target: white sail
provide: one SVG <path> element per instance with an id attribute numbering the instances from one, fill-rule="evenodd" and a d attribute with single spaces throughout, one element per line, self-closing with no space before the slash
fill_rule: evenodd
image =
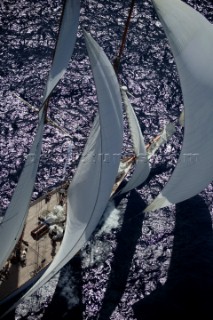
<path id="1" fill-rule="evenodd" d="M 0 268 L 1 270 L 6 261 L 9 257 L 21 235 L 24 225 L 26 216 L 28 211 L 29 203 L 31 198 L 35 180 L 40 156 L 44 123 L 44 113 L 40 120 L 40 121 L 35 139 L 29 153 L 17 185 L 10 203 L 3 219 L 0 225 Z"/>
<path id="2" fill-rule="evenodd" d="M 213 102 L 213 27 L 208 20 L 192 8 L 179 0 L 153 0 L 154 5 L 162 23 L 173 52 L 177 66 L 180 79 L 184 102 L 184 139 L 182 148 L 178 163 L 169 181 L 157 198 L 145 209 L 149 211 L 164 207 L 168 205 L 178 203 L 195 195 L 202 191 L 212 180 L 213 176 L 213 110 L 212 106 Z"/>
<path id="3" fill-rule="evenodd" d="M 0 270 L 4 265 L 4 264 L 9 257 L 21 235 L 24 226 L 33 190 L 40 157 L 45 117 L 45 112 L 44 108 L 41 108 L 40 113 L 38 129 L 32 146 L 30 150 L 20 177 L 9 206 L 0 225 Z M 75 40 L 77 31 L 76 20 L 79 15 L 75 8 L 75 17 L 71 16 L 68 20 L 68 14 L 70 14 L 70 7 L 76 6 L 80 10 L 77 5 L 79 1 L 73 0 L 68 0 L 65 7 L 64 14 L 62 18 L 62 24 L 64 31 L 59 33 L 63 35 L 62 40 L 59 36 L 56 52 L 50 73 L 48 82 L 52 83 L 51 78 L 53 74 L 58 80 L 63 74 L 73 51 L 74 45 L 73 36 Z M 46 94 L 43 98 L 43 105 L 52 89 L 53 85 L 48 85 L 48 89 Z M 62 54 L 61 46 L 64 46 L 64 51 L 68 50 L 69 54 L 69 60 L 68 58 L 68 54 Z M 68 38 L 68 34 L 70 43 L 69 48 L 67 44 Z M 58 60 L 63 60 L 66 55 L 66 60 L 62 63 Z M 67 37 L 64 37 L 66 33 Z"/>
<path id="4" fill-rule="evenodd" d="M 107 205 L 118 170 L 122 147 L 123 129 L 122 106 L 120 91 L 116 76 L 110 63 L 103 51 L 92 38 L 90 35 L 85 32 L 86 43 L 91 63 L 96 86 L 99 104 L 99 115 L 96 119 L 77 170 L 68 190 L 68 197 L 67 220 L 64 237 L 58 252 L 51 264 L 45 273 L 29 291 L 25 296 L 28 296 L 34 292 L 50 279 L 54 275 L 80 250 L 89 238 L 97 225 Z"/>
<path id="5" fill-rule="evenodd" d="M 148 147 L 147 149 L 148 159 L 149 159 L 156 153 L 160 146 L 164 144 L 169 140 L 176 130 L 175 125 L 175 123 L 170 122 L 166 124 L 162 131 L 151 143 Z"/>
<path id="6" fill-rule="evenodd" d="M 59 33 L 53 61 L 48 77 L 47 83 L 44 92 L 43 102 L 47 100 L 50 95 L 52 91 L 59 81 L 63 76 L 65 72 L 71 56 L 73 52 L 75 44 L 79 19 L 80 9 L 80 0 L 65 0 L 65 1 Z"/>
<path id="7" fill-rule="evenodd" d="M 127 192 L 135 188 L 144 182 L 148 176 L 150 171 L 150 168 L 148 160 L 147 155 L 146 149 L 143 136 L 141 130 L 140 126 L 133 108 L 128 98 L 126 93 L 126 89 L 122 87 L 121 90 L 124 104 L 128 119 L 129 126 L 133 143 L 136 160 L 134 171 L 132 175 L 129 179 L 127 183 L 121 190 L 119 193 L 120 194 Z"/>

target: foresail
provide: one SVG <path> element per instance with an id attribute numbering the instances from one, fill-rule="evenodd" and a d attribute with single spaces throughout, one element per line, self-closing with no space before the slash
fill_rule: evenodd
<path id="1" fill-rule="evenodd" d="M 53 90 L 59 81 L 63 76 L 65 72 L 71 56 L 73 52 L 76 40 L 78 25 L 79 21 L 80 7 L 80 0 L 65 0 L 64 8 L 63 10 L 60 28 L 57 42 L 54 57 L 50 71 L 48 77 L 47 83 L 44 91 L 43 98 L 43 104 L 47 100 Z"/>
<path id="2" fill-rule="evenodd" d="M 33 190 L 40 157 L 43 132 L 45 120 L 45 112 L 43 108 L 41 108 L 40 113 L 38 129 L 32 146 L 30 150 L 26 161 L 17 185 L 10 203 L 0 227 L 0 269 L 1 269 L 13 250 L 22 233 L 29 206 Z M 71 56 L 73 49 L 77 31 L 76 22 L 77 17 L 69 16 L 70 12 L 75 12 L 75 15 L 80 16 L 78 11 L 80 1 L 72 0 L 68 0 L 66 3 L 64 13 L 61 24 L 63 31 L 61 31 L 58 40 L 58 42 L 54 60 L 49 77 L 46 94 L 43 98 L 43 104 L 51 91 L 54 83 L 54 86 L 64 73 L 66 67 Z M 68 41 L 68 36 L 73 45 L 68 47 L 67 43 Z M 64 59 L 63 63 L 60 62 Z"/>
<path id="3" fill-rule="evenodd" d="M 68 190 L 68 197 L 67 220 L 65 232 L 63 240 L 59 250 L 52 263 L 44 274 L 26 295 L 30 295 L 45 283 L 63 267 L 83 246 L 89 238 L 97 225 L 102 215 L 110 197 L 111 192 L 118 170 L 122 147 L 123 129 L 122 106 L 119 86 L 113 69 L 109 61 L 104 53 L 90 35 L 85 32 L 85 38 L 97 90 L 99 106 L 99 118 L 96 119 L 77 170 Z"/>
<path id="4" fill-rule="evenodd" d="M 150 168 L 147 156 L 146 148 L 145 145 L 144 140 L 139 123 L 133 108 L 128 98 L 124 88 L 121 88 L 122 95 L 124 104 L 128 119 L 129 125 L 130 130 L 133 143 L 136 160 L 134 171 L 132 175 L 129 179 L 126 185 L 120 190 L 119 194 L 121 194 L 129 191 L 135 188 L 144 182 L 148 176 L 150 171 Z"/>
<path id="5" fill-rule="evenodd" d="M 165 125 L 165 126 L 158 136 L 153 140 L 147 148 L 147 152 L 148 158 L 149 159 L 153 156 L 162 145 L 168 142 L 168 141 L 174 133 L 176 131 L 175 124 L 176 123 L 170 122 Z"/>
<path id="6" fill-rule="evenodd" d="M 177 66 L 180 79 L 184 102 L 184 140 L 180 156 L 176 167 L 169 181 L 160 194 L 145 210 L 150 211 L 183 201 L 199 193 L 212 181 L 213 175 L 213 153 L 212 149 L 213 141 L 213 79 L 213 26 L 199 13 L 186 4 L 179 0 L 153 0 L 154 5 L 162 23 L 171 47 Z"/>

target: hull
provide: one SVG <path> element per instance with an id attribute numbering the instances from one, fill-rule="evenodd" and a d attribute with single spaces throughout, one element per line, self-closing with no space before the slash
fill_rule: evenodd
<path id="1" fill-rule="evenodd" d="M 17 296 L 20 298 L 36 281 L 42 274 L 53 259 L 59 249 L 61 241 L 57 241 L 53 242 L 49 235 L 49 229 L 46 224 L 41 225 L 41 219 L 46 212 L 51 212 L 56 205 L 62 204 L 66 215 L 66 190 L 68 187 L 70 182 L 67 181 L 58 187 L 31 203 L 31 204 L 23 233 L 19 242 L 20 248 L 27 248 L 26 260 L 24 264 L 19 261 L 15 261 L 15 263 L 10 263 L 7 267 L 6 274 L 0 270 L 0 311 L 5 302 L 7 306 L 10 300 L 10 305 L 13 304 Z M 136 157 L 132 156 L 121 161 L 120 169 L 118 174 L 110 196 L 111 199 L 118 194 L 122 183 L 125 179 L 133 167 Z M 145 147 L 148 153 L 158 141 L 162 137 L 159 135 Z M 62 189 L 65 193 L 62 195 L 61 191 Z M 12 255 L 13 257 L 15 254 L 15 249 Z"/>
<path id="2" fill-rule="evenodd" d="M 18 288 L 14 290 L 11 294 L 8 295 L 0 301 L 0 316 L 7 312 L 9 308 L 13 305 L 17 303 L 18 300 L 27 292 L 42 275 L 45 271 L 48 266 L 47 266 L 40 271 L 33 277 L 26 282 Z"/>
<path id="3" fill-rule="evenodd" d="M 23 264 L 19 259 L 15 259 L 17 247 L 13 252 L 10 258 L 10 262 L 5 273 L 1 270 L 0 299 L 0 311 L 1 313 L 18 300 L 39 278 L 53 259 L 60 247 L 61 240 L 53 242 L 49 234 L 49 227 L 41 221 L 47 212 L 51 212 L 56 205 L 62 204 L 66 214 L 66 190 L 68 186 L 67 182 L 56 189 L 39 198 L 31 204 L 25 226 L 20 240 L 18 244 L 20 247 L 20 251 L 27 248 L 26 259 Z M 112 190 L 111 197 L 116 194 L 119 187 L 126 177 L 132 166 L 135 160 L 135 156 L 122 161 L 124 168 L 118 175 Z M 62 189 L 64 193 L 60 193 Z"/>
<path id="4" fill-rule="evenodd" d="M 4 301 L 8 297 L 15 291 L 24 286 L 39 274 L 51 263 L 60 246 L 61 239 L 58 241 L 53 241 L 50 236 L 49 231 L 49 227 L 42 221 L 45 215 L 53 210 L 53 208 L 61 202 L 65 195 L 60 192 L 62 189 L 65 190 L 67 184 L 63 184 L 58 188 L 39 198 L 31 204 L 23 232 L 21 238 L 7 263 L 4 268 L 0 273 L 0 301 Z M 22 250 L 26 251 L 26 255 L 25 259 L 21 258 Z M 63 207 L 66 214 L 66 201 L 64 201 Z"/>

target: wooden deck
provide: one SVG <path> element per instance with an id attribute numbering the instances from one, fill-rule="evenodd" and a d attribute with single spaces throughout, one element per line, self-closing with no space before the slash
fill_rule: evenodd
<path id="1" fill-rule="evenodd" d="M 0 299 L 4 298 L 18 288 L 27 281 L 33 277 L 36 273 L 42 269 L 51 262 L 58 250 L 60 246 L 60 242 L 55 242 L 56 246 L 53 246 L 48 231 L 39 239 L 37 241 L 33 239 L 31 233 L 39 224 L 39 219 L 45 211 L 51 211 L 56 204 L 59 204 L 60 198 L 60 194 L 61 193 L 57 192 L 53 194 L 48 202 L 41 198 L 34 202 L 32 206 L 30 207 L 23 234 L 22 235 L 21 248 L 19 249 L 23 250 L 27 247 L 26 259 L 25 263 L 21 263 L 21 261 L 17 261 L 14 263 L 9 262 L 8 273 L 8 277 L 1 277 L 0 292 Z M 66 207 L 66 200 L 65 202 L 64 202 Z"/>

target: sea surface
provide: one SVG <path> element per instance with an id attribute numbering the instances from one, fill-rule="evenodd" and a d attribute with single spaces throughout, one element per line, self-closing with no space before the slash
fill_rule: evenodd
<path id="1" fill-rule="evenodd" d="M 183 129 L 178 124 L 178 119 L 183 108 L 182 96 L 177 71 L 169 45 L 151 2 L 152 1 L 136 1 L 119 70 L 120 83 L 127 86 L 132 104 L 137 115 L 146 143 L 150 142 L 168 122 L 177 122 L 176 131 L 168 143 L 160 148 L 150 161 L 152 169 L 149 178 L 141 187 L 109 204 L 102 222 L 79 256 L 71 261 L 60 273 L 36 293 L 18 306 L 11 319 L 36 319 L 129 320 L 141 319 L 146 320 L 161 318 L 167 319 L 184 318 L 188 311 L 190 320 L 194 311 L 203 319 L 208 319 L 208 314 L 211 310 L 213 283 L 213 267 L 212 198 L 213 186 L 209 185 L 201 194 L 180 204 L 159 210 L 146 215 L 142 213 L 146 205 L 160 192 L 170 176 L 177 162 L 183 139 Z M 34 136 L 38 122 L 38 113 L 32 107 L 39 108 L 45 84 L 50 67 L 59 25 L 62 4 L 61 0 L 2 0 L 0 4 L 0 161 L 0 214 L 3 215 L 9 203 Z M 33 200 L 66 179 L 71 179 L 75 171 L 97 111 L 97 97 L 90 66 L 82 34 L 82 27 L 89 31 L 113 63 L 118 53 L 131 1 L 105 0 L 84 0 L 81 5 L 80 22 L 75 50 L 66 73 L 55 90 L 50 101 L 48 117 L 57 123 L 64 131 L 46 124 L 43 142 L 42 153 L 33 196 Z M 196 0 L 185 1 L 213 22 L 213 5 L 211 0 L 196 1 Z M 132 145 L 126 121 L 125 127 L 123 155 L 132 153 Z"/>

